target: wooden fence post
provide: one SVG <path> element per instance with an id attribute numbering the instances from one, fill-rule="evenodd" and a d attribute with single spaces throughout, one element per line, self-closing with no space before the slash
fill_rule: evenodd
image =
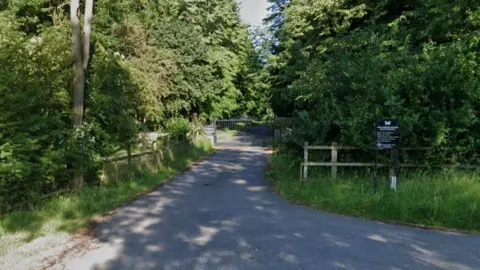
<path id="1" fill-rule="evenodd" d="M 117 162 L 112 162 L 112 165 L 113 163 L 115 169 L 114 178 L 115 183 L 118 183 L 119 181 L 119 177 L 118 166 Z"/>
<path id="2" fill-rule="evenodd" d="M 304 162 L 303 175 L 303 179 L 307 179 L 308 177 L 308 147 L 309 143 L 307 142 L 305 142 L 304 147 Z"/>
<path id="3" fill-rule="evenodd" d="M 335 142 L 332 143 L 331 154 L 331 162 L 333 163 L 331 167 L 331 178 L 334 180 L 338 179 L 337 178 L 337 167 L 336 163 L 338 162 L 338 158 L 337 143 Z"/>
<path id="4" fill-rule="evenodd" d="M 157 140 L 155 140 L 152 144 L 152 151 L 157 151 Z"/>
<path id="5" fill-rule="evenodd" d="M 132 149 L 130 143 L 127 147 L 127 161 L 129 166 L 133 165 L 132 164 Z"/>
<path id="6" fill-rule="evenodd" d="M 127 148 L 127 166 L 128 170 L 127 174 L 129 178 L 132 175 L 133 171 L 132 154 L 132 147 L 130 143 Z"/>

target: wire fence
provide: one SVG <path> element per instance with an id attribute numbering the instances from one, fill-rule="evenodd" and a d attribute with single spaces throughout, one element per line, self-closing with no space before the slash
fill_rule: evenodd
<path id="1" fill-rule="evenodd" d="M 135 153 L 128 153 L 125 155 L 106 158 L 103 162 L 101 167 L 99 181 L 89 185 L 102 185 L 115 184 L 134 178 L 137 172 L 146 171 L 154 173 L 163 168 L 169 166 L 193 147 L 192 142 L 188 140 L 184 140 L 179 142 L 174 142 L 159 149 Z M 15 210 L 26 209 L 31 209 L 37 206 L 40 202 L 53 197 L 78 192 L 78 190 L 67 188 L 60 188 L 54 183 L 38 181 L 39 182 L 26 183 L 9 189 L 8 192 L 0 190 L 0 217 Z"/>
<path id="2" fill-rule="evenodd" d="M 156 172 L 162 168 L 170 165 L 175 159 L 188 150 L 188 148 L 192 147 L 190 141 L 182 141 L 154 151 L 149 151 L 131 154 L 118 157 L 114 157 L 106 160 L 103 165 L 101 179 L 101 184 L 118 183 L 130 178 L 138 171 L 145 171 Z"/>

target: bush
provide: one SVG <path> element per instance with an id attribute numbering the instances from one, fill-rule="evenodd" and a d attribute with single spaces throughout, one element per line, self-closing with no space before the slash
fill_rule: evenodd
<path id="1" fill-rule="evenodd" d="M 276 114 L 281 115 L 298 114 L 299 119 L 286 146 L 296 148 L 305 141 L 325 145 L 334 141 L 342 144 L 371 149 L 373 144 L 374 122 L 379 119 L 392 118 L 400 120 L 401 128 L 401 144 L 407 147 L 432 147 L 432 152 L 426 154 L 430 162 L 443 163 L 464 163 L 477 164 L 480 160 L 480 132 L 480 63 L 478 55 L 480 44 L 477 33 L 480 28 L 478 13 L 479 3 L 468 1 L 449 1 L 424 0 L 411 2 L 399 0 L 394 6 L 380 1 L 329 1 L 313 0 L 308 3 L 298 2 L 287 5 L 284 12 L 286 18 L 281 27 L 279 46 L 283 50 L 272 62 L 273 100 L 277 103 Z M 319 16 L 311 16 L 312 12 Z"/>
<path id="2" fill-rule="evenodd" d="M 70 25 L 67 23 L 43 29 L 35 39 L 30 39 L 20 32 L 9 16 L 0 12 L 0 52 L 0 130 L 0 212 L 18 203 L 29 202 L 49 193 L 68 188 L 74 171 L 81 171 L 87 174 L 86 181 L 95 182 L 97 171 L 103 158 L 116 147 L 127 144 L 135 136 L 136 130 L 133 105 L 128 95 L 132 88 L 129 82 L 129 76 L 110 52 L 100 52 L 92 58 L 90 72 L 87 79 L 85 122 L 80 129 L 74 130 L 70 121 L 71 101 L 70 81 L 72 77 L 71 58 Z"/>
<path id="3" fill-rule="evenodd" d="M 166 131 L 178 140 L 181 140 L 189 138 L 192 134 L 192 128 L 188 120 L 184 118 L 172 118 L 168 120 L 167 120 L 165 124 L 165 127 Z"/>
<path id="4" fill-rule="evenodd" d="M 69 111 L 70 101 L 70 93 L 68 81 L 71 77 L 71 49 L 68 41 L 61 37 L 68 34 L 67 28 L 61 26 L 55 27 L 43 32 L 36 41 L 30 40 L 23 34 L 16 30 L 16 25 L 11 22 L 9 17 L 0 13 L 0 52 L 0 125 L 0 211 L 9 205 L 33 198 L 66 185 L 69 178 L 69 174 L 65 153 L 69 147 L 70 127 Z"/>

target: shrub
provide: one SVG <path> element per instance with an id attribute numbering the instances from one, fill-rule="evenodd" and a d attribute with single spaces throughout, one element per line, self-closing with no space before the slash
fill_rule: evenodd
<path id="1" fill-rule="evenodd" d="M 179 140 L 187 139 L 188 137 L 192 135 L 192 128 L 188 120 L 184 118 L 172 118 L 168 120 L 167 120 L 165 124 L 165 128 L 168 133 Z"/>

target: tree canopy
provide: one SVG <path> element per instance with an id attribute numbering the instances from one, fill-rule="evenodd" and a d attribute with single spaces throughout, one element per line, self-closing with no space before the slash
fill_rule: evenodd
<path id="1" fill-rule="evenodd" d="M 94 176 L 103 158 L 116 149 L 130 144 L 139 131 L 166 131 L 173 119 L 200 119 L 205 122 L 217 118 L 247 115 L 260 117 L 267 109 L 256 109 L 251 100 L 259 100 L 256 89 L 265 86 L 257 84 L 256 73 L 249 68 L 258 67 L 256 53 L 250 40 L 248 26 L 241 23 L 236 0 L 201 0 L 197 1 L 179 0 L 155 1 L 131 0 L 94 0 L 91 49 L 85 84 L 83 123 L 77 130 L 71 126 L 73 76 L 72 63 L 72 28 L 69 20 L 70 2 L 63 0 L 45 0 L 23 1 L 9 0 L 0 2 L 0 153 L 0 207 L 67 186 L 74 173 L 80 171 L 89 174 L 87 181 L 96 181 Z M 81 9 L 86 4 L 80 1 Z M 269 101 L 263 98 L 265 104 Z"/>
<path id="2" fill-rule="evenodd" d="M 270 14 L 265 20 L 265 27 L 251 28 L 241 22 L 236 0 L 95 0 L 88 66 L 85 70 L 83 123 L 76 129 L 72 124 L 72 93 L 75 72 L 72 67 L 72 26 L 69 19 L 70 3 L 64 0 L 2 0 L 0 4 L 0 148 L 0 208 L 68 186 L 74 173 L 86 173 L 87 182 L 94 182 L 102 159 L 117 149 L 131 144 L 140 131 L 168 131 L 169 127 L 185 130 L 187 121 L 209 122 L 213 119 L 246 116 L 265 118 L 275 116 L 298 117 L 285 145 L 295 149 L 305 141 L 322 144 L 335 142 L 371 149 L 374 121 L 380 118 L 395 118 L 401 121 L 402 144 L 411 147 L 419 146 L 446 151 L 432 152 L 435 159 L 447 162 L 469 161 L 478 162 L 480 143 L 480 2 L 470 0 L 447 1 L 443 0 L 271 0 Z M 80 1 L 82 9 L 86 2 Z"/>
<path id="3" fill-rule="evenodd" d="M 458 156 L 478 161 L 478 151 L 480 144 L 480 65 L 478 52 L 480 48 L 480 3 L 476 1 L 409 0 L 353 1 L 296 0 L 286 1 L 272 0 L 271 16 L 267 19 L 276 39 L 271 49 L 272 55 L 268 68 L 272 94 L 271 102 L 275 113 L 280 116 L 299 116 L 303 121 L 296 135 L 298 145 L 306 141 L 321 143 L 336 141 L 343 144 L 371 148 L 373 125 L 376 119 L 395 118 L 401 120 L 402 144 L 411 147 L 417 146 L 456 149 Z"/>

